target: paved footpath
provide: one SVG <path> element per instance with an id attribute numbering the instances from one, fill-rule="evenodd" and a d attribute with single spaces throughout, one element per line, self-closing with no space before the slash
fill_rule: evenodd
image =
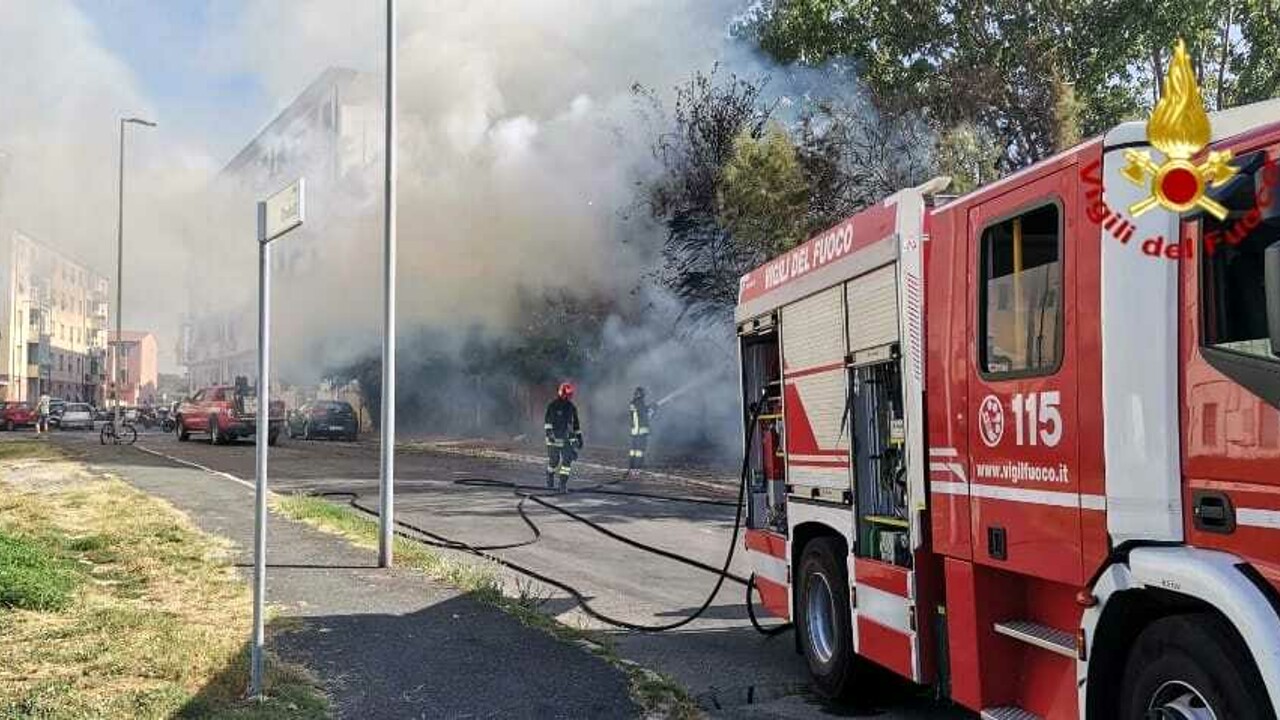
<path id="1" fill-rule="evenodd" d="M 269 523 L 268 601 L 286 621 L 268 629 L 268 647 L 284 659 L 309 666 L 322 679 L 341 718 L 634 718 L 640 713 L 629 697 L 625 674 L 584 650 L 563 643 L 453 589 L 407 570 L 376 569 L 376 554 L 309 527 L 271 515 Z M 252 488 L 198 470 L 183 468 L 132 448 L 96 448 L 90 459 L 101 470 L 112 472 L 143 491 L 165 499 L 187 513 L 205 531 L 231 539 L 239 549 L 236 560 L 248 579 L 252 567 L 253 495 Z"/>

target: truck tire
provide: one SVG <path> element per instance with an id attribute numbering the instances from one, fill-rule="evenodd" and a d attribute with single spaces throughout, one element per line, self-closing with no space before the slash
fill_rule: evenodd
<path id="1" fill-rule="evenodd" d="M 828 699 L 846 698 L 852 690 L 856 657 L 852 647 L 852 640 L 849 586 L 844 560 L 837 541 L 828 537 L 820 537 L 806 545 L 801 559 L 796 604 L 796 626 L 799 639 L 818 693 Z"/>
<path id="2" fill-rule="evenodd" d="M 185 442 L 189 441 L 190 437 L 189 431 L 187 430 L 181 417 L 180 416 L 176 419 L 175 426 L 175 433 L 179 442 Z"/>
<path id="3" fill-rule="evenodd" d="M 4 431 L 14 431 L 14 425 L 12 420 L 5 420 L 4 425 Z"/>
<path id="4" fill-rule="evenodd" d="M 209 426 L 209 441 L 211 445 L 220 445 L 225 443 L 225 440 L 220 430 L 216 416 L 210 416 L 208 420 Z"/>
<path id="5" fill-rule="evenodd" d="M 1261 678 L 1248 652 L 1234 629 L 1219 616 L 1209 613 L 1195 613 L 1165 617 L 1155 621 L 1140 634 L 1129 655 L 1124 672 L 1117 717 L 1123 720 L 1142 720 L 1153 717 L 1212 717 L 1236 720 L 1265 720 L 1275 718 Z"/>

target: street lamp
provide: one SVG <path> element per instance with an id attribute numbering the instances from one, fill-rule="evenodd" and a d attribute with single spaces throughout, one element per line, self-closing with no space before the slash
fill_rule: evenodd
<path id="1" fill-rule="evenodd" d="M 394 491 L 396 335 L 397 171 L 396 149 L 397 139 L 396 53 L 397 47 L 396 0 L 386 0 L 385 140 L 384 167 L 384 289 L 384 312 L 381 403 L 381 434 L 379 484 L 379 541 L 378 564 L 384 569 L 393 565 L 394 520 Z"/>
<path id="2" fill-rule="evenodd" d="M 123 262 L 123 218 L 125 126 L 131 124 L 155 128 L 157 123 L 134 117 L 120 119 L 118 202 L 117 255 L 116 340 L 112 354 L 114 367 L 110 386 L 114 388 L 115 405 L 113 421 L 118 427 L 120 420 L 119 384 L 120 366 L 120 348 L 122 341 L 122 284 Z"/>

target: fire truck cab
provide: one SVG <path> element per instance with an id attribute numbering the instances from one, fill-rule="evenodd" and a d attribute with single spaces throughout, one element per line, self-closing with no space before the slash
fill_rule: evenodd
<path id="1" fill-rule="evenodd" d="M 1131 123 L 962 197 L 944 198 L 945 178 L 898 193 L 742 276 L 736 315 L 749 466 L 746 550 L 764 608 L 796 624 L 796 638 L 821 693 L 856 694 L 860 667 L 870 662 L 926 685 L 988 718 L 1273 718 L 1280 705 L 1280 199 L 1280 101 L 1212 114 L 1212 152 L 1231 150 L 1235 174 L 1205 192 L 1227 212 L 1132 210 L 1153 192 L 1135 172 L 1132 151 L 1150 152 L 1144 123 Z"/>

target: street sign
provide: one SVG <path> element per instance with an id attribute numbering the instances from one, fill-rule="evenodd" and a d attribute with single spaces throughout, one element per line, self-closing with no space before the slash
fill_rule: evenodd
<path id="1" fill-rule="evenodd" d="M 297 180 L 265 200 L 266 212 L 265 231 L 261 242 L 270 242 L 304 223 L 305 209 L 305 183 L 303 177 Z"/>
<path id="2" fill-rule="evenodd" d="M 303 177 L 257 204 L 259 255 L 258 340 L 258 380 L 257 407 L 246 410 L 256 414 L 255 507 L 254 569 L 253 578 L 253 620 L 250 677 L 250 696 L 260 699 L 263 689 L 265 642 L 265 611 L 268 460 L 268 447 L 271 441 L 270 412 L 270 261 L 271 241 L 303 224 L 305 209 L 305 185 Z"/>

